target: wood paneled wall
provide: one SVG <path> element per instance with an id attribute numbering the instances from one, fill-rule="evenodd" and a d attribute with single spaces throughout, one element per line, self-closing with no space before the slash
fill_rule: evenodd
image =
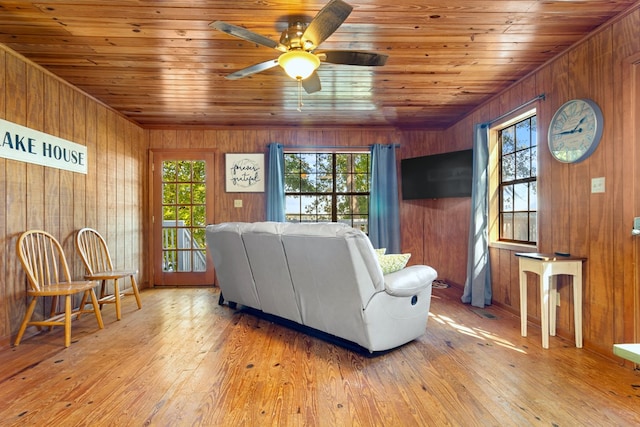
<path id="1" fill-rule="evenodd" d="M 586 347 L 606 355 L 612 355 L 612 344 L 616 342 L 632 342 L 638 339 L 637 311 L 638 285 L 634 268 L 639 243 L 630 233 L 634 216 L 640 216 L 639 172 L 640 80 L 640 9 L 616 20 L 480 107 L 463 120 L 435 138 L 463 144 L 465 149 L 472 146 L 474 124 L 492 120 L 544 92 L 546 99 L 538 104 L 539 166 L 538 204 L 539 208 L 539 252 L 564 251 L 589 258 L 584 268 L 583 330 Z M 605 117 L 604 133 L 599 147 L 591 157 L 579 164 L 564 164 L 553 160 L 547 148 L 547 129 L 552 116 L 560 105 L 572 98 L 591 98 L 599 104 Z M 512 250 L 492 248 L 493 302 L 519 314 L 518 263 Z M 460 238 L 460 216 L 436 213 L 436 218 L 444 218 L 435 234 L 423 233 L 425 247 L 430 240 L 444 251 L 460 261 L 459 268 L 464 269 L 467 240 Z M 560 284 L 561 306 L 557 308 L 559 335 L 573 338 L 573 309 L 571 287 L 564 277 Z M 539 322 L 540 312 L 536 276 L 529 276 L 529 318 Z M 598 194 L 591 194 L 591 178 L 605 177 L 606 192 Z M 437 208 L 425 202 L 420 214 L 407 215 L 427 222 Z M 429 153 L 442 151 L 438 142 L 427 144 Z M 456 277 L 454 271 L 446 269 L 449 278 Z M 451 210 L 458 212 L 457 208 L 447 206 Z"/>
<path id="2" fill-rule="evenodd" d="M 52 233 L 63 246 L 74 277 L 81 278 L 84 271 L 80 258 L 75 254 L 74 238 L 76 229 L 87 226 L 95 228 L 103 234 L 109 244 L 114 262 L 118 268 L 140 268 L 139 278 L 142 285 L 147 281 L 143 267 L 146 263 L 143 241 L 145 232 L 147 143 L 144 130 L 103 105 L 4 47 L 0 45 L 0 117 L 6 120 L 87 146 L 88 174 L 81 174 L 0 158 L 0 312 L 0 346 L 7 345 L 19 327 L 26 305 L 26 279 L 15 253 L 16 238 L 24 230 L 38 228 Z"/>
<path id="3" fill-rule="evenodd" d="M 289 129 L 242 130 L 229 129 L 185 130 L 149 130 L 149 142 L 151 150 L 172 149 L 204 149 L 213 151 L 216 159 L 216 187 L 212 190 L 216 196 L 214 204 L 214 222 L 237 221 L 261 221 L 265 219 L 266 201 L 264 193 L 225 193 L 224 153 L 267 153 L 267 144 L 274 142 L 280 143 L 287 147 L 325 146 L 346 147 L 362 147 L 377 143 L 384 144 L 401 143 L 398 133 L 393 130 L 341 129 L 330 130 L 322 129 L 291 128 Z M 243 202 L 243 208 L 235 208 L 233 201 L 240 198 Z"/>

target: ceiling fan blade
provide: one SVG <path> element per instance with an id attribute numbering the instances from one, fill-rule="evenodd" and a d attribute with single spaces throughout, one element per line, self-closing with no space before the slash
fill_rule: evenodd
<path id="1" fill-rule="evenodd" d="M 253 32 L 241 27 L 221 21 L 216 21 L 210 24 L 211 28 L 224 32 L 228 34 L 245 40 L 251 42 L 278 50 L 284 52 L 287 50 L 286 46 L 269 38 Z"/>
<path id="2" fill-rule="evenodd" d="M 321 83 L 318 75 L 315 71 L 306 79 L 302 80 L 302 85 L 306 92 L 309 94 L 320 91 L 321 89 Z"/>
<path id="3" fill-rule="evenodd" d="M 308 25 L 301 38 L 306 50 L 311 50 L 318 46 L 339 28 L 349 15 L 353 8 L 348 4 L 341 0 L 331 0 L 328 4 L 323 7 Z M 310 42 L 312 47 L 305 46 L 306 42 Z"/>
<path id="4" fill-rule="evenodd" d="M 246 77 L 272 68 L 278 65 L 278 59 L 273 59 L 267 61 L 250 66 L 227 75 L 225 78 L 230 80 L 234 80 Z"/>
<path id="5" fill-rule="evenodd" d="M 318 56 L 326 62 L 337 64 L 364 66 L 381 66 L 385 65 L 388 55 L 356 51 L 340 51 L 333 50 L 329 51 L 325 51 L 318 53 Z"/>

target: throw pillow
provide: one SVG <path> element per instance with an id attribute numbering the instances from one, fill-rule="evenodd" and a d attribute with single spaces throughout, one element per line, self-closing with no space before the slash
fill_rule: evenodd
<path id="1" fill-rule="evenodd" d="M 379 255 L 384 255 L 386 252 L 386 248 L 382 248 L 378 249 L 374 249 L 376 253 L 379 257 Z"/>
<path id="2" fill-rule="evenodd" d="M 408 262 L 408 261 L 411 256 L 410 252 L 405 254 L 394 254 L 378 255 L 378 259 L 384 275 L 395 272 L 400 270 L 404 268 Z"/>

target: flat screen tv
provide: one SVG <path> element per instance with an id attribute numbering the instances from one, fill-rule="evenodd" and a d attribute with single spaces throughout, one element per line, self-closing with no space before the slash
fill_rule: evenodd
<path id="1" fill-rule="evenodd" d="M 471 197 L 473 164 L 473 149 L 465 150 L 405 159 L 401 159 L 401 179 L 402 195 L 404 200 L 419 199 L 429 199 L 463 197 Z"/>

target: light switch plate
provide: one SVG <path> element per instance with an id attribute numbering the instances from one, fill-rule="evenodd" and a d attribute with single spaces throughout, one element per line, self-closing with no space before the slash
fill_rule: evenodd
<path id="1" fill-rule="evenodd" d="M 592 178 L 591 183 L 591 193 L 604 193 L 605 191 L 605 178 L 603 177 L 600 177 L 596 178 Z"/>

